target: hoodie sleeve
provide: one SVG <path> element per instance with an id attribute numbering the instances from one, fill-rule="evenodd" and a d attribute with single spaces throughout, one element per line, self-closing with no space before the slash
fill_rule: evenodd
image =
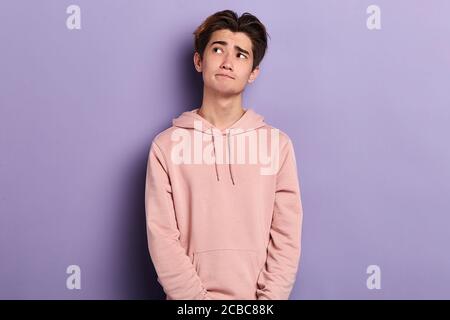
<path id="1" fill-rule="evenodd" d="M 267 259 L 265 265 L 260 274 L 257 283 L 257 300 L 287 300 L 293 287 L 295 281 L 300 259 L 301 245 L 301 236 L 303 215 L 294 149 L 291 140 L 289 139 L 281 152 L 280 161 L 281 165 L 277 175 L 276 190 L 273 215 L 270 232 L 270 238 L 267 250 Z"/>
<path id="2" fill-rule="evenodd" d="M 158 281 L 162 286 L 166 294 L 175 300 L 206 300 L 210 299 L 207 291 L 203 286 L 199 277 L 189 257 L 186 253 L 179 240 L 180 234 L 176 220 L 172 197 L 172 188 L 164 155 L 158 145 L 153 141 L 150 149 L 147 166 L 145 193 L 145 205 L 148 246 L 151 258 L 158 276 Z"/>

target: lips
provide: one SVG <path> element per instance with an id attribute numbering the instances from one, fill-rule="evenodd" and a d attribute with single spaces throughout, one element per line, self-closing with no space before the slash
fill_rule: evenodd
<path id="1" fill-rule="evenodd" d="M 229 75 L 223 74 L 216 74 L 216 76 L 220 76 L 225 77 L 232 79 L 235 79 Z"/>

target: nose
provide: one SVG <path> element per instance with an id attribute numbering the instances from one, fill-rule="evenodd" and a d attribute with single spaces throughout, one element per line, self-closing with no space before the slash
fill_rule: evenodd
<path id="1" fill-rule="evenodd" d="M 225 69 L 231 71 L 233 70 L 232 64 L 230 60 L 230 56 L 228 53 L 225 57 L 225 59 L 222 64 L 221 67 L 223 69 Z"/>

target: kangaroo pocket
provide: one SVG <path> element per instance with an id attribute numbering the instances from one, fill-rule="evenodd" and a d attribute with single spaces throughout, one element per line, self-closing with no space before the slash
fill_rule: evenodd
<path id="1" fill-rule="evenodd" d="M 256 299 L 256 287 L 257 277 L 259 273 L 258 266 L 257 252 L 253 250 L 231 249 L 222 249 L 220 250 L 211 250 L 198 252 L 194 252 L 193 261 L 196 270 L 205 287 L 210 292 L 212 299 Z"/>

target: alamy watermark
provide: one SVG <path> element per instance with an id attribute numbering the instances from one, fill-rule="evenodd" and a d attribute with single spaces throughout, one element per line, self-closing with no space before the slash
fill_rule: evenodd
<path id="1" fill-rule="evenodd" d="M 202 121 L 194 120 L 194 132 L 192 136 L 191 130 L 180 128 L 176 128 L 171 135 L 171 140 L 175 143 L 171 150 L 171 160 L 173 164 L 214 164 L 215 161 L 218 164 L 260 164 L 260 175 L 272 175 L 277 173 L 279 168 L 280 136 L 279 129 L 273 128 L 263 128 L 245 131 L 240 128 L 232 128 L 226 129 L 226 137 L 216 128 L 212 129 L 211 134 L 202 132 Z"/>

